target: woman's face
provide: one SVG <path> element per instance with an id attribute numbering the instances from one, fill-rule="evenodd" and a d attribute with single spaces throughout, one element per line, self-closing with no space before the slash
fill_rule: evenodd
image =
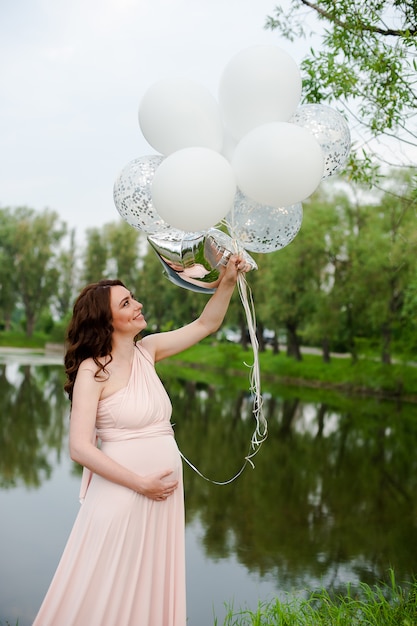
<path id="1" fill-rule="evenodd" d="M 135 336 L 147 327 L 147 323 L 142 313 L 142 304 L 135 300 L 133 294 L 123 286 L 117 285 L 110 288 L 110 304 L 112 316 L 112 321 L 114 332 Z"/>

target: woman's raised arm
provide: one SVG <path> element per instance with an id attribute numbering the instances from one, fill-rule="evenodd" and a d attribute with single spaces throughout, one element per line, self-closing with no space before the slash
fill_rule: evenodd
<path id="1" fill-rule="evenodd" d="M 239 272 L 246 272 L 251 269 L 250 265 L 237 255 L 231 255 L 228 262 L 218 287 L 204 308 L 200 316 L 194 321 L 178 329 L 168 332 L 149 335 L 142 340 L 142 344 L 154 358 L 156 362 L 173 355 L 179 353 L 200 341 L 217 330 L 221 325 L 226 314 L 237 280 Z"/>

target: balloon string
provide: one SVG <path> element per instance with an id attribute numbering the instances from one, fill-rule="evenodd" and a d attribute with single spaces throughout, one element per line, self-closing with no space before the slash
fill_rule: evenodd
<path id="1" fill-rule="evenodd" d="M 261 393 L 260 368 L 259 357 L 259 345 L 256 333 L 256 315 L 252 292 L 244 274 L 238 274 L 238 290 L 245 314 L 253 355 L 254 361 L 252 365 L 244 364 L 251 369 L 250 376 L 250 390 L 254 399 L 253 408 L 253 412 L 256 422 L 256 428 L 252 436 L 251 445 L 254 451 L 251 457 L 255 455 L 263 441 L 266 439 L 268 432 L 266 419 L 263 410 L 263 399 Z M 228 225 L 229 230 L 233 235 L 234 229 L 234 209 L 231 212 L 232 223 Z M 237 239 L 233 236 L 233 242 L 237 255 L 240 251 Z"/>
<path id="2" fill-rule="evenodd" d="M 255 310 L 252 293 L 243 274 L 238 275 L 238 286 L 239 292 L 245 313 L 253 352 L 254 361 L 252 365 L 244 364 L 251 369 L 250 376 L 250 390 L 254 398 L 253 412 L 256 422 L 256 428 L 252 437 L 252 446 L 255 450 L 267 437 L 267 421 L 264 415 L 263 408 L 263 399 L 261 393 L 259 353 L 259 346 L 256 334 L 256 325 Z"/>
<path id="3" fill-rule="evenodd" d="M 233 477 L 225 481 L 217 481 L 210 479 L 204 475 L 180 452 L 182 459 L 202 478 L 207 481 L 217 485 L 228 485 L 240 476 L 249 463 L 254 470 L 255 466 L 252 460 L 259 450 L 268 433 L 267 422 L 263 412 L 263 401 L 261 393 L 260 374 L 260 368 L 258 352 L 259 345 L 256 334 L 256 323 L 255 310 L 252 293 L 244 275 L 239 273 L 238 278 L 238 289 L 241 301 L 245 312 L 248 329 L 253 352 L 254 361 L 252 365 L 244 364 L 250 368 L 250 388 L 253 398 L 253 414 L 256 421 L 256 427 L 252 435 L 248 452 L 241 468 Z"/>

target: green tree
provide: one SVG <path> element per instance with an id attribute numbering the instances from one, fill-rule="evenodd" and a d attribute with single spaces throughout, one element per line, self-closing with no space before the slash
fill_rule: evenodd
<path id="1" fill-rule="evenodd" d="M 362 315 L 368 303 L 367 292 L 364 284 L 361 264 L 357 262 L 358 256 L 356 249 L 358 241 L 361 235 L 364 220 L 362 206 L 342 193 L 337 199 L 334 206 L 338 216 L 340 229 L 343 234 L 343 240 L 339 251 L 332 260 L 334 276 L 333 286 L 328 300 L 332 311 L 339 310 L 339 321 L 337 328 L 335 341 L 338 349 L 349 352 L 352 356 L 353 361 L 357 361 L 357 338 L 360 333 Z"/>
<path id="2" fill-rule="evenodd" d="M 404 297 L 404 303 L 401 318 L 402 330 L 400 340 L 400 346 L 401 352 L 407 355 L 414 360 L 417 349 L 417 269 L 416 267 L 411 279 L 405 288 Z"/>
<path id="3" fill-rule="evenodd" d="M 305 266 L 302 258 L 292 245 L 276 253 L 267 256 L 260 266 L 265 287 L 269 294 L 269 298 L 263 301 L 258 307 L 261 317 L 270 320 L 270 324 L 274 330 L 285 328 L 287 344 L 287 355 L 301 360 L 301 339 L 299 334 L 300 328 L 307 314 L 307 308 L 308 304 L 305 297 L 306 283 L 308 279 L 308 273 L 304 271 Z"/>
<path id="4" fill-rule="evenodd" d="M 348 204 L 348 200 L 344 194 L 339 193 L 335 196 L 318 192 L 305 207 L 305 216 L 303 226 L 303 238 L 298 242 L 298 246 L 308 246 L 310 252 L 305 257 L 305 262 L 310 264 L 311 278 L 309 282 L 310 290 L 310 296 L 314 301 L 314 305 L 303 325 L 303 334 L 305 341 L 309 344 L 322 346 L 323 358 L 325 362 L 330 361 L 330 351 L 335 348 L 340 328 L 341 306 L 340 298 L 336 297 L 336 267 L 344 256 L 345 226 L 341 218 L 342 212 L 342 207 Z"/>
<path id="5" fill-rule="evenodd" d="M 12 237 L 13 229 L 9 209 L 0 209 L 0 321 L 6 330 L 10 330 L 12 322 L 12 315 L 15 309 L 16 303 L 16 292 L 14 284 L 14 258 L 12 252 Z"/>
<path id="6" fill-rule="evenodd" d="M 291 0 L 289 11 L 280 6 L 276 6 L 273 15 L 267 17 L 266 27 L 277 31 L 289 40 L 314 35 L 309 52 L 301 63 L 305 101 L 318 103 L 323 102 L 340 104 L 352 119 L 362 127 L 369 137 L 377 138 L 382 134 L 400 139 L 406 145 L 417 145 L 415 116 L 417 109 L 417 9 L 415 0 L 369 0 L 365 3 L 359 0 L 315 0 Z M 370 175 L 371 163 L 367 154 L 358 170 L 358 162 L 352 159 L 350 173 L 353 178 L 365 178 Z M 309 17 L 317 20 L 317 28 L 312 26 Z M 308 23 L 312 29 L 307 33 Z"/>
<path id="7" fill-rule="evenodd" d="M 83 258 L 83 262 L 82 281 L 85 283 L 94 283 L 106 276 L 106 270 L 108 259 L 108 251 L 103 230 L 96 228 L 91 228 L 86 230 L 86 246 Z"/>
<path id="8" fill-rule="evenodd" d="M 68 248 L 60 250 L 57 260 L 57 267 L 59 271 L 59 278 L 55 298 L 55 305 L 60 319 L 64 318 L 68 313 L 71 308 L 75 295 L 77 284 L 77 245 L 75 237 L 75 231 L 73 228 L 69 233 L 69 241 Z"/>
<path id="9" fill-rule="evenodd" d="M 310 333 L 321 342 L 328 356 L 329 334 L 331 328 L 329 324 L 330 317 L 329 312 L 325 313 L 330 276 L 329 249 L 336 245 L 331 236 L 332 230 L 337 220 L 337 213 L 329 202 L 316 201 L 305 204 L 303 222 L 300 231 L 291 243 L 279 251 L 265 255 L 263 259 L 258 259 L 262 278 L 260 285 L 263 295 L 259 308 L 261 317 L 277 331 L 285 329 L 287 337 L 287 355 L 302 360 L 300 332 L 310 323 Z"/>
<path id="10" fill-rule="evenodd" d="M 379 348 L 382 362 L 391 363 L 394 348 L 403 345 L 412 328 L 415 311 L 415 287 L 417 231 L 415 205 L 407 199 L 411 176 L 397 176 L 389 193 L 379 194 L 373 204 L 357 202 L 352 194 L 340 193 L 334 196 L 317 194 L 305 205 L 304 218 L 300 232 L 289 246 L 271 255 L 266 255 L 261 267 L 263 282 L 260 314 L 277 328 L 286 328 L 288 354 L 300 359 L 300 338 L 309 345 L 322 345 L 324 360 L 329 361 L 331 348 L 350 352 L 354 361 L 358 356 L 358 340 Z"/>
<path id="11" fill-rule="evenodd" d="M 407 199 L 407 189 L 410 184 L 410 177 L 404 177 L 402 181 L 397 178 L 392 179 L 394 193 L 387 193 L 382 196 L 381 201 L 377 206 L 364 207 L 364 224 L 357 242 L 357 278 L 361 274 L 362 291 L 366 292 L 366 306 L 364 310 L 368 323 L 366 335 L 376 335 L 379 341 L 382 362 L 390 364 L 392 356 L 392 341 L 399 334 L 406 290 L 416 271 L 417 234 L 415 205 Z"/>
<path id="12" fill-rule="evenodd" d="M 114 270 L 115 276 L 121 280 L 130 288 L 131 285 L 135 290 L 138 281 L 139 253 L 139 245 L 144 239 L 144 234 L 141 238 L 142 233 L 131 226 L 124 221 L 120 220 L 119 222 L 113 222 L 104 226 L 103 231 L 105 241 L 107 245 L 108 255 L 115 268 Z"/>
<path id="13" fill-rule="evenodd" d="M 59 219 L 57 213 L 47 210 L 40 213 L 26 207 L 20 207 L 7 211 L 8 231 L 7 237 L 0 243 L 4 254 L 14 262 L 13 277 L 16 299 L 21 301 L 23 306 L 26 320 L 26 333 L 28 337 L 32 336 L 38 316 L 50 303 L 56 292 L 56 287 L 59 277 L 56 261 L 60 243 L 66 232 L 66 227 Z"/>

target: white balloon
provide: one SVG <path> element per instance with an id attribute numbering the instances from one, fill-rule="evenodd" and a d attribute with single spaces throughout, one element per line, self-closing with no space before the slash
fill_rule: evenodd
<path id="1" fill-rule="evenodd" d="M 232 165 L 236 175 L 237 185 L 245 195 L 263 205 L 275 207 L 286 207 L 301 202 L 314 192 L 322 179 L 324 163 L 323 153 L 317 141 L 309 131 L 296 125 L 284 122 L 277 122 L 259 126 L 248 133 L 237 145 L 232 158 Z"/>
<path id="2" fill-rule="evenodd" d="M 238 139 L 254 128 L 262 124 L 277 121 L 287 121 L 295 111 L 300 101 L 302 84 L 299 68 L 293 58 L 283 50 L 277 46 L 260 45 L 245 49 L 236 54 L 225 67 L 221 76 L 219 87 L 219 102 L 226 128 L 231 135 Z"/>
<path id="3" fill-rule="evenodd" d="M 236 190 L 235 176 L 231 165 L 224 156 L 208 148 L 194 147 L 177 151 L 167 157 L 161 164 L 155 174 L 151 190 L 153 202 L 157 211 L 162 218 L 172 226 L 185 231 L 201 231 L 214 226 L 225 217 L 232 206 Z"/>
<path id="4" fill-rule="evenodd" d="M 165 79 L 159 81 L 150 87 L 141 100 L 139 108 L 139 124 L 144 136 L 151 146 L 162 154 L 167 155 L 182 148 L 198 146 L 212 149 L 221 152 L 223 137 L 223 128 L 219 106 L 215 98 L 206 87 L 192 81 L 184 79 Z"/>
<path id="5" fill-rule="evenodd" d="M 290 120 L 290 122 L 308 129 L 315 137 L 322 149 L 325 161 L 323 178 L 327 178 L 341 170 L 347 162 L 351 146 L 351 139 L 349 127 L 344 117 L 336 110 L 326 105 L 314 104 L 308 104 L 300 106 Z"/>
<path id="6" fill-rule="evenodd" d="M 224 132 L 223 141 L 223 147 L 221 153 L 226 157 L 228 161 L 231 161 L 232 159 L 233 154 L 237 144 L 238 143 L 236 139 L 231 136 L 227 131 Z"/>

